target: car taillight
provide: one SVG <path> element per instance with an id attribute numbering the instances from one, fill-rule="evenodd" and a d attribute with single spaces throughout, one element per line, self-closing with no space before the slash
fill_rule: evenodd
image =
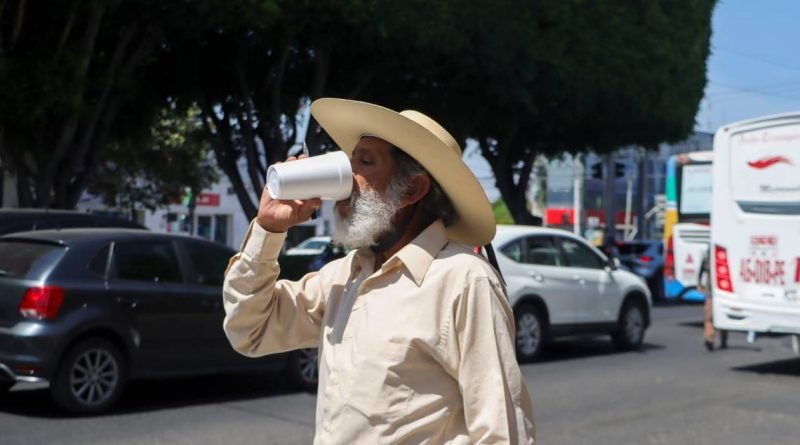
<path id="1" fill-rule="evenodd" d="M 723 291 L 729 292 L 733 292 L 731 277 L 726 249 L 720 246 L 716 245 L 714 247 L 715 263 L 715 267 L 716 287 Z"/>
<path id="2" fill-rule="evenodd" d="M 653 259 L 653 258 L 647 255 L 643 255 L 639 257 L 639 261 L 644 263 L 648 263 L 652 261 Z"/>
<path id="3" fill-rule="evenodd" d="M 19 308 L 20 312 L 25 318 L 40 319 L 53 319 L 57 315 L 64 298 L 64 289 L 56 286 L 40 286 L 27 289 L 20 303 Z"/>
<path id="4" fill-rule="evenodd" d="M 672 235 L 669 235 L 667 242 L 664 269 L 664 276 L 667 278 L 674 278 L 674 263 L 673 244 L 673 240 Z"/>

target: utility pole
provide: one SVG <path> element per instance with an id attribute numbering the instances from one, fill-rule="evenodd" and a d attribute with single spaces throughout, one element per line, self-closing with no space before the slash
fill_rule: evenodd
<path id="1" fill-rule="evenodd" d="M 604 200 L 604 204 L 606 220 L 606 227 L 604 233 L 604 241 L 611 239 L 616 239 L 616 205 L 615 182 L 615 153 L 612 152 L 605 155 L 605 175 Z"/>
<path id="2" fill-rule="evenodd" d="M 625 219 L 624 222 L 625 225 L 624 230 L 624 240 L 629 240 L 631 231 L 631 223 L 632 189 L 632 178 L 630 173 L 626 173 L 627 182 L 626 197 Z"/>
<path id="3" fill-rule="evenodd" d="M 639 163 L 637 177 L 638 181 L 637 188 L 638 202 L 637 206 L 638 210 L 637 217 L 637 234 L 640 239 L 646 239 L 650 237 L 650 232 L 647 226 L 649 225 L 644 215 L 647 211 L 648 201 L 647 197 L 648 191 L 648 151 L 646 147 L 639 147 Z"/>
<path id="4" fill-rule="evenodd" d="M 573 230 L 576 235 L 581 236 L 582 207 L 583 201 L 582 197 L 583 175 L 583 167 L 580 154 L 573 155 L 573 173 L 574 177 L 573 190 Z"/>

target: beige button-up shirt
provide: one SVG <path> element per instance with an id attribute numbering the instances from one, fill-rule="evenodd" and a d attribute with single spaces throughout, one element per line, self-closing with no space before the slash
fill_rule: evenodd
<path id="1" fill-rule="evenodd" d="M 270 234 L 253 222 L 240 253 L 231 259 L 224 281 L 225 331 L 233 347 L 242 354 L 256 356 L 307 347 L 319 347 L 320 362 L 315 444 L 413 444 L 534 443 L 533 407 L 515 359 L 513 317 L 504 289 L 493 268 L 468 247 L 448 241 L 443 223 L 434 223 L 375 271 L 374 257 L 369 249 L 360 249 L 297 281 L 280 280 L 277 258 L 286 234 Z"/>

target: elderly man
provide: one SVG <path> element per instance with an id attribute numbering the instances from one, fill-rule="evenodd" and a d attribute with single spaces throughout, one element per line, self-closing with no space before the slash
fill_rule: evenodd
<path id="1" fill-rule="evenodd" d="M 320 364 L 315 444 L 404 444 L 533 443 L 535 434 L 531 401 L 515 358 L 513 317 L 498 273 L 471 248 L 490 242 L 496 230 L 491 207 L 476 178 L 461 160 L 459 146 L 450 134 L 428 117 L 415 111 L 396 112 L 373 104 L 339 99 L 319 99 L 312 104 L 312 114 L 342 150 L 350 154 L 355 184 L 351 198 L 336 203 L 335 242 L 356 250 L 295 282 L 279 279 L 278 255 L 288 228 L 309 218 L 321 201 L 276 201 L 263 191 L 258 214 L 239 252 L 230 262 L 224 282 L 225 330 L 233 347 L 242 354 L 256 356 L 300 348 L 319 347 Z"/>

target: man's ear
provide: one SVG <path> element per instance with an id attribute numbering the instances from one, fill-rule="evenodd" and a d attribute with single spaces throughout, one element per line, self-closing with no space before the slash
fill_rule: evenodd
<path id="1" fill-rule="evenodd" d="M 412 176 L 410 187 L 407 194 L 401 200 L 404 206 L 412 206 L 418 202 L 430 191 L 432 178 L 427 174 L 418 174 Z"/>

